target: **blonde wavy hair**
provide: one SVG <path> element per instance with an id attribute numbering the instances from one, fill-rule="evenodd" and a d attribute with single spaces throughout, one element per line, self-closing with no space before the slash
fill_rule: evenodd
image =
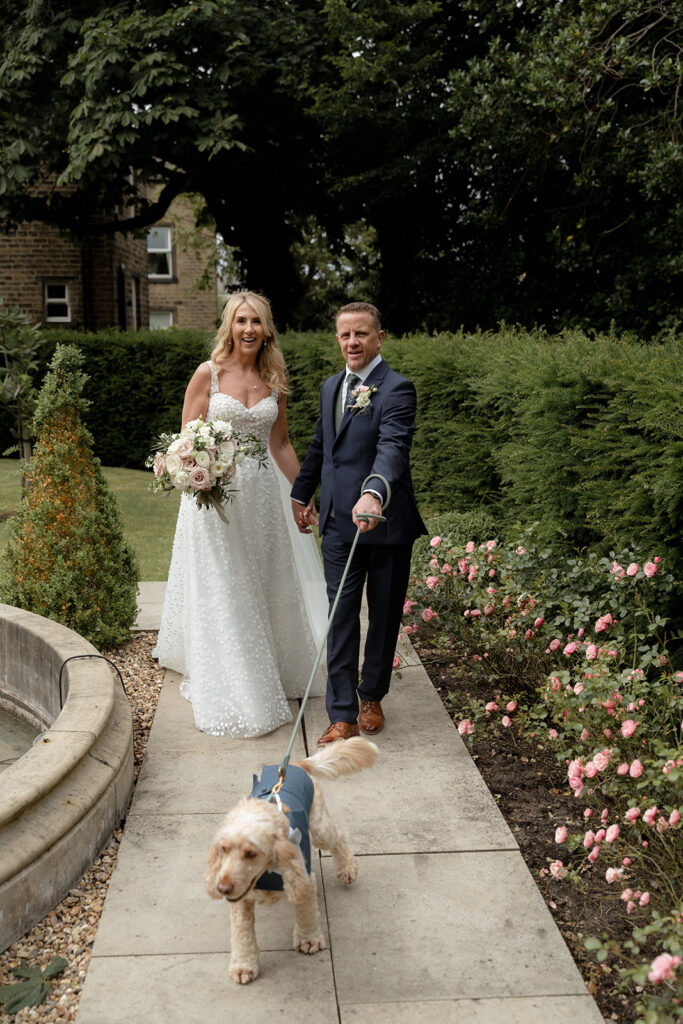
<path id="1" fill-rule="evenodd" d="M 270 390 L 283 394 L 288 392 L 285 362 L 277 341 L 277 334 L 270 305 L 265 296 L 248 290 L 231 295 L 224 308 L 211 356 L 211 360 L 215 363 L 230 356 L 234 348 L 232 333 L 233 322 L 238 308 L 244 303 L 248 304 L 256 313 L 265 329 L 266 339 L 257 355 L 257 368 L 264 383 Z"/>

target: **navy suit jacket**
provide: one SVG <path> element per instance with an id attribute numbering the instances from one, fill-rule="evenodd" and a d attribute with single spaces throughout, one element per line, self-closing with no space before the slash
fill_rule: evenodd
<path id="1" fill-rule="evenodd" d="M 291 492 L 292 497 L 307 504 L 320 484 L 319 530 L 323 535 L 332 510 L 339 535 L 350 544 L 357 533 L 350 514 L 361 494 L 361 487 L 366 478 L 377 472 L 387 479 L 391 488 L 391 500 L 386 510 L 387 522 L 360 535 L 359 543 L 382 544 L 411 543 L 419 535 L 427 532 L 416 506 L 409 465 L 409 453 L 415 426 L 416 394 L 412 381 L 393 371 L 383 359 L 365 379 L 364 384 L 377 389 L 366 409 L 348 409 L 354 398 L 348 397 L 339 432 L 335 432 L 335 407 L 345 371 L 328 378 L 323 384 L 320 394 L 320 414 L 312 441 Z M 384 494 L 384 486 L 375 478 L 367 484 L 374 490 Z"/>

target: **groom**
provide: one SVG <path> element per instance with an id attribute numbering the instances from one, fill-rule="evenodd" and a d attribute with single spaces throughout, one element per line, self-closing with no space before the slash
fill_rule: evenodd
<path id="1" fill-rule="evenodd" d="M 328 679 L 326 705 L 330 724 L 317 743 L 322 744 L 364 733 L 379 733 L 385 725 L 381 702 L 389 690 L 395 648 L 408 583 L 412 545 L 416 537 L 427 532 L 416 507 L 409 467 L 409 453 L 415 424 L 416 396 L 414 385 L 389 367 L 379 354 L 384 337 L 378 310 L 369 303 L 355 302 L 342 307 L 337 316 L 337 339 L 346 364 L 345 370 L 325 380 L 320 393 L 320 415 L 313 438 L 291 492 L 293 513 L 300 532 L 307 533 L 317 521 L 313 494 L 320 483 L 320 528 L 329 606 L 335 599 L 357 528 L 361 534 L 327 640 Z M 360 684 L 358 678 L 362 592 L 367 579 L 369 621 Z M 387 480 L 392 491 L 385 522 L 357 520 L 357 513 L 381 513 L 387 488 L 376 473 Z"/>

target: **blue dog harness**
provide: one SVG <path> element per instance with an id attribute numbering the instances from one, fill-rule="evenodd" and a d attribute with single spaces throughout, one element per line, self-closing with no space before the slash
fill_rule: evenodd
<path id="1" fill-rule="evenodd" d="M 311 778 L 304 770 L 296 766 L 290 766 L 277 796 L 290 809 L 284 812 L 290 823 L 290 841 L 300 846 L 308 875 L 311 870 L 311 854 L 309 830 L 309 816 L 314 794 L 314 786 Z M 270 765 L 263 768 L 260 780 L 254 775 L 251 796 L 259 799 L 270 800 L 273 788 L 279 780 L 280 765 Z M 280 873 L 275 871 L 266 871 L 258 880 L 254 888 L 273 891 L 282 891 L 284 887 L 283 879 Z"/>

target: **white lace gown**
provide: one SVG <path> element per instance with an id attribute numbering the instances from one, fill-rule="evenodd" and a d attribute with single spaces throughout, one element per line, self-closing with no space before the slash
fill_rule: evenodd
<path id="1" fill-rule="evenodd" d="M 182 674 L 181 692 L 192 704 L 196 727 L 208 734 L 251 737 L 267 733 L 293 719 L 286 699 L 301 697 L 306 689 L 327 619 L 327 601 L 321 567 L 313 537 L 298 534 L 288 508 L 288 487 L 270 459 L 264 467 L 249 458 L 238 468 L 234 483 L 239 493 L 224 507 L 230 525 L 226 525 L 212 508 L 199 508 L 193 497 L 182 495 L 160 629 L 154 655 L 162 665 Z M 256 434 L 266 445 L 279 408 L 276 394 L 270 395 L 249 410 L 233 397 L 220 393 L 214 368 L 207 419 L 228 419 L 238 431 Z M 299 567 L 303 547 L 308 545 L 308 579 L 303 579 Z M 319 668 L 311 693 L 318 695 L 325 693 L 325 680 Z"/>

